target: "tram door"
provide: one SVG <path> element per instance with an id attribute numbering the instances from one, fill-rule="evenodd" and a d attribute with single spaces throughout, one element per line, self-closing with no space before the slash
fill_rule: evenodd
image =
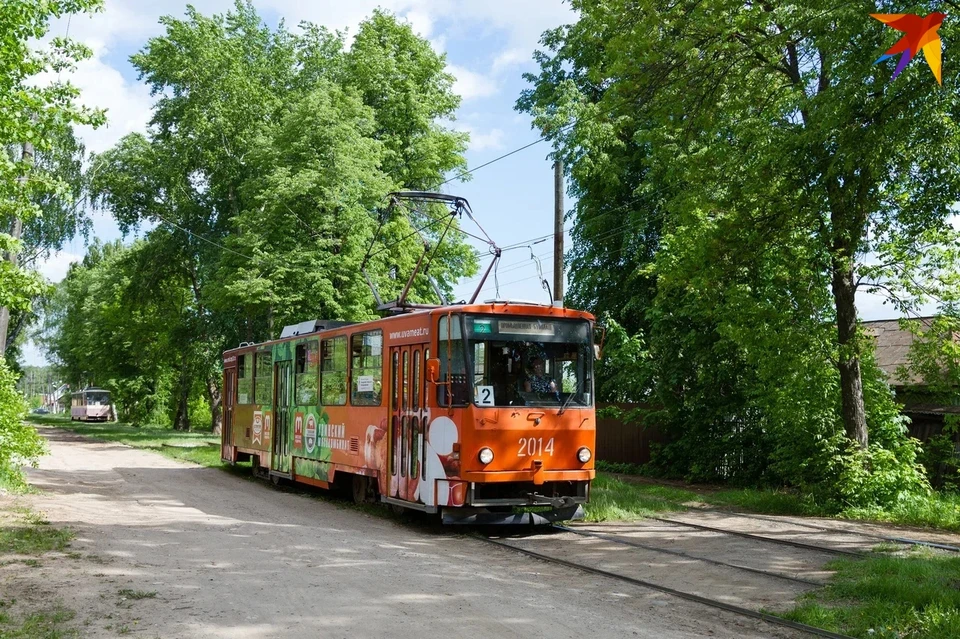
<path id="1" fill-rule="evenodd" d="M 222 460 L 233 462 L 234 445 L 233 436 L 234 406 L 236 387 L 236 370 L 227 368 L 225 372 L 225 379 L 222 397 L 223 397 L 222 449 L 221 454 Z"/>
<path id="2" fill-rule="evenodd" d="M 390 399 L 391 431 L 389 456 L 390 486 L 390 497 L 412 502 L 421 502 L 419 486 L 423 471 L 422 463 L 425 422 L 425 409 L 426 399 L 423 393 L 423 377 L 424 345 L 408 345 L 390 348 Z"/>
<path id="3" fill-rule="evenodd" d="M 293 388 L 293 370 L 292 361 L 275 361 L 274 374 L 275 385 L 274 392 L 274 430 L 272 438 L 272 451 L 271 472 L 289 475 L 291 471 L 291 431 Z"/>

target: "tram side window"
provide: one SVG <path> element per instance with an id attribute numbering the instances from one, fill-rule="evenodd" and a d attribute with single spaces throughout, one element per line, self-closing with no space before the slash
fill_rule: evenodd
<path id="1" fill-rule="evenodd" d="M 237 404 L 249 404 L 253 402 L 253 358 L 251 354 L 247 354 L 238 356 L 237 391 Z"/>
<path id="2" fill-rule="evenodd" d="M 272 405 L 272 394 L 273 390 L 272 377 L 272 353 L 268 352 L 262 352 L 256 354 L 255 379 L 255 403 L 261 405 Z"/>
<path id="3" fill-rule="evenodd" d="M 316 339 L 296 345 L 295 376 L 296 406 L 312 406 L 317 404 L 318 369 L 318 344 Z"/>
<path id="4" fill-rule="evenodd" d="M 321 398 L 323 406 L 345 405 L 347 393 L 347 336 L 341 336 L 322 341 L 321 390 Z"/>
<path id="5" fill-rule="evenodd" d="M 358 406 L 380 406 L 382 402 L 382 330 L 354 334 L 351 338 L 351 404 Z"/>
<path id="6" fill-rule="evenodd" d="M 461 330 L 460 316 L 442 316 L 439 321 L 439 330 L 438 357 L 440 361 L 440 382 L 437 386 L 437 400 L 440 406 L 457 405 L 464 405 L 468 403 L 467 380 L 464 346 Z M 452 398 L 447 397 L 448 387 Z"/>

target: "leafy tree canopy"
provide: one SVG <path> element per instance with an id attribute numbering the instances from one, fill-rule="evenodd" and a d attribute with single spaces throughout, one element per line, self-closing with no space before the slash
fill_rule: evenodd
<path id="1" fill-rule="evenodd" d="M 100 125 L 103 121 L 103 113 L 76 104 L 78 92 L 67 80 L 60 81 L 59 74 L 70 71 L 76 61 L 89 56 L 89 50 L 64 38 L 54 38 L 48 49 L 36 51 L 34 42 L 46 35 L 50 19 L 69 13 L 94 11 L 101 6 L 100 0 L 12 0 L 0 4 L 0 150 L 0 253 L 4 257 L 0 263 L 0 478 L 18 480 L 18 464 L 34 458 L 42 452 L 42 443 L 34 430 L 22 424 L 23 403 L 15 388 L 16 378 L 4 361 L 11 314 L 21 313 L 20 320 L 45 287 L 39 276 L 23 269 L 20 262 L 25 240 L 30 251 L 57 247 L 69 229 L 62 214 L 72 192 L 69 173 L 57 169 L 57 154 L 70 154 L 63 141 L 71 137 L 69 128 L 75 124 Z M 37 76 L 58 73 L 58 79 L 45 85 Z M 50 213 L 50 219 L 37 222 L 42 213 Z"/>
<path id="2" fill-rule="evenodd" d="M 150 40 L 131 60 L 157 98 L 148 133 L 129 135 L 97 158 L 90 184 L 98 205 L 111 212 L 126 231 L 147 223 L 156 225 L 130 255 L 151 255 L 150 260 L 127 258 L 109 266 L 143 283 L 137 289 L 159 299 L 142 302 L 162 321 L 165 351 L 154 363 L 171 373 L 175 426 L 184 427 L 191 393 L 203 386 L 217 423 L 219 407 L 219 351 L 242 340 L 263 340 L 276 335 L 281 325 L 315 317 L 362 320 L 374 317 L 373 300 L 359 269 L 379 222 L 375 213 L 392 189 L 436 187 L 446 171 L 465 167 L 466 135 L 444 127 L 459 104 L 444 58 L 393 16 L 379 10 L 362 23 L 351 47 L 345 48 L 345 35 L 304 23 L 298 33 L 267 27 L 249 2 L 238 0 L 227 15 L 206 16 L 189 6 L 184 18 L 164 17 L 165 34 Z M 392 217 L 383 227 L 384 248 L 367 267 L 385 297 L 398 293 L 402 283 L 388 277 L 393 267 L 409 273 L 423 249 L 408 218 Z M 447 236 L 430 271 L 447 293 L 458 277 L 473 275 L 477 258 L 456 233 Z M 427 210 L 427 236 L 435 241 L 443 212 Z M 434 294 L 425 278 L 418 278 L 411 295 L 432 302 Z M 83 290 L 64 291 L 63 308 Z M 155 310 L 151 305 L 176 307 L 176 312 Z M 128 290 L 108 277 L 112 290 Z"/>
<path id="3" fill-rule="evenodd" d="M 902 486 L 916 486 L 911 453 L 898 444 L 896 414 L 856 326 L 855 292 L 859 289 L 884 290 L 904 309 L 930 298 L 955 299 L 956 235 L 949 221 L 960 194 L 958 115 L 957 69 L 945 69 L 943 90 L 919 61 L 892 82 L 893 65 L 872 64 L 898 35 L 868 15 L 877 12 L 930 12 L 936 8 L 923 2 L 911 7 L 868 4 L 691 2 L 575 2 L 579 22 L 544 33 L 539 72 L 518 103 L 552 139 L 571 176 L 577 203 L 571 292 L 578 302 L 612 313 L 628 330 L 642 332 L 653 361 L 647 386 L 660 399 L 687 448 L 673 462 L 674 469 L 703 459 L 701 476 L 729 474 L 742 461 L 757 460 L 734 451 L 760 450 L 769 454 L 741 476 L 757 478 L 770 467 L 765 459 L 792 461 L 790 479 L 819 481 L 836 472 L 829 459 L 853 459 L 835 435 L 844 434 L 864 450 L 857 463 L 883 456 L 868 443 L 897 450 L 905 469 Z M 797 463 L 798 448 L 770 436 L 774 431 L 789 435 L 823 465 Z M 944 22 L 940 32 L 947 41 L 956 28 Z"/>

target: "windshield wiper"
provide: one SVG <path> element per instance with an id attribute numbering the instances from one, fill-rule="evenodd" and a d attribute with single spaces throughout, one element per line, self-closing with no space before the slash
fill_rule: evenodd
<path id="1" fill-rule="evenodd" d="M 562 415 L 570 403 L 574 396 L 580 392 L 580 381 L 578 380 L 577 386 L 574 392 L 569 394 L 567 398 L 563 403 L 560 408 L 558 412 L 558 416 Z"/>

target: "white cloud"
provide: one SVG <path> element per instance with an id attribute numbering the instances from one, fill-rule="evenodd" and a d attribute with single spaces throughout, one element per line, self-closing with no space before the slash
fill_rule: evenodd
<path id="1" fill-rule="evenodd" d="M 129 133 L 145 130 L 151 116 L 152 100 L 146 85 L 129 83 L 118 70 L 107 64 L 104 60 L 106 49 L 99 49 L 93 58 L 81 62 L 69 80 L 81 91 L 80 102 L 86 106 L 106 109 L 107 124 L 95 130 L 89 127 L 80 127 L 78 132 L 86 144 L 88 152 L 101 152 L 110 148 L 121 138 Z"/>
<path id="2" fill-rule="evenodd" d="M 503 144 L 504 132 L 500 129 L 493 129 L 487 133 L 479 133 L 471 135 L 471 140 L 470 149 L 477 151 L 491 149 L 499 149 L 503 148 Z"/>
<path id="3" fill-rule="evenodd" d="M 475 128 L 468 125 L 460 125 L 456 129 L 469 133 L 470 137 L 469 149 L 472 151 L 495 150 L 503 148 L 505 134 L 503 130 L 496 128 L 486 132 L 479 131 Z"/>
<path id="4" fill-rule="evenodd" d="M 43 262 L 38 263 L 37 269 L 45 278 L 54 283 L 59 282 L 64 279 L 69 269 L 71 263 L 79 261 L 83 259 L 83 255 L 64 251 L 60 251 L 53 254 Z"/>
<path id="5" fill-rule="evenodd" d="M 514 48 L 502 52 L 494 59 L 492 67 L 494 73 L 499 73 L 511 67 L 531 61 L 533 50 L 529 50 L 521 48 Z"/>
<path id="6" fill-rule="evenodd" d="M 416 10 L 406 12 L 403 16 L 407 21 L 409 21 L 414 32 L 423 37 L 427 38 L 431 35 L 434 21 L 432 17 L 428 12 Z"/>
<path id="7" fill-rule="evenodd" d="M 482 74 L 474 72 L 460 66 L 449 64 L 448 71 L 453 74 L 456 78 L 453 89 L 455 93 L 459 94 L 466 101 L 478 98 L 488 97 L 497 93 L 498 89 L 496 82 L 492 79 Z"/>

